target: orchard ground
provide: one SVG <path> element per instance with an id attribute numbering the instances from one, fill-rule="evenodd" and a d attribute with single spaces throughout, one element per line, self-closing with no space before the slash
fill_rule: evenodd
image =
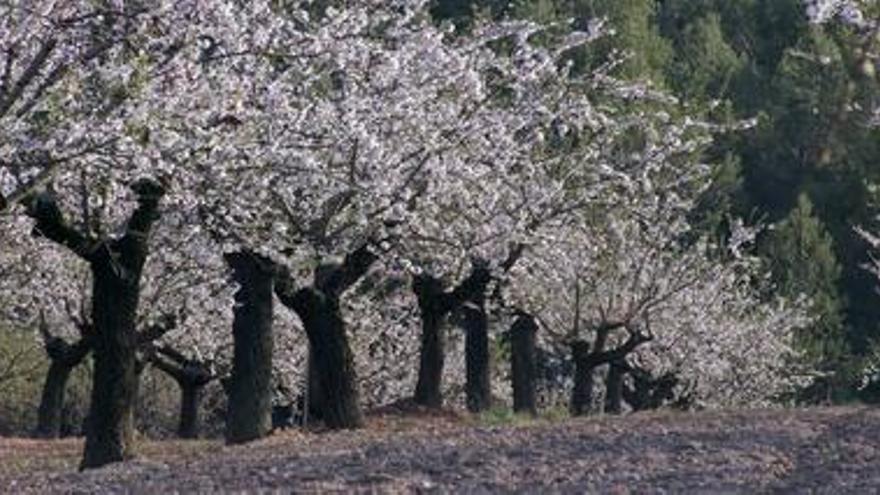
<path id="1" fill-rule="evenodd" d="M 15 493 L 174 493 L 292 489 L 297 493 L 353 492 L 374 493 L 444 492 L 609 493 L 876 493 L 880 488 L 880 408 L 850 407 L 686 413 L 668 412 L 558 420 L 530 419 L 500 414 L 471 417 L 449 412 L 427 415 L 389 408 L 371 415 L 365 430 L 334 432 L 286 430 L 260 441 L 240 446 L 226 446 L 215 440 L 143 442 L 138 460 L 81 473 L 75 472 L 81 449 L 81 440 L 43 441 L 0 437 L 0 491 Z"/>

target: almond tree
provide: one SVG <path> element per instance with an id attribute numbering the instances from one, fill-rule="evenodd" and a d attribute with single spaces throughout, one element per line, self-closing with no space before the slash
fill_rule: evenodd
<path id="1" fill-rule="evenodd" d="M 48 183 L 60 169 L 82 158 L 106 152 L 118 137 L 121 122 L 119 108 L 126 104 L 126 81 L 137 73 L 143 59 L 120 55 L 138 44 L 164 51 L 163 57 L 173 56 L 173 47 L 146 44 L 144 34 L 149 28 L 147 2 L 9 0 L 0 5 L 0 125 L 4 130 L 0 140 L 0 212 L 4 212 Z M 103 91 L 106 97 L 92 97 Z"/>
<path id="2" fill-rule="evenodd" d="M 693 156 L 706 142 L 705 125 L 688 120 L 661 125 L 625 157 L 647 164 L 604 208 L 583 212 L 553 237 L 536 238 L 521 264 L 512 272 L 510 287 L 514 302 L 537 318 L 546 336 L 570 347 L 576 369 L 571 404 L 573 414 L 584 414 L 591 409 L 595 368 L 604 364 L 635 362 L 655 376 L 673 372 L 691 387 L 700 405 L 762 404 L 793 386 L 803 374 L 795 365 L 791 341 L 794 330 L 807 323 L 803 307 L 763 297 L 759 282 L 762 275 L 755 260 L 748 256 L 743 246 L 752 237 L 749 229 L 734 227 L 727 245 L 712 244 L 692 232 L 688 220 L 694 199 L 705 189 L 709 168 L 694 161 Z"/>
<path id="3" fill-rule="evenodd" d="M 6 324 L 38 327 L 39 341 L 45 349 L 50 362 L 41 397 L 35 434 L 42 437 L 57 437 L 61 427 L 61 413 L 67 381 L 71 371 L 83 361 L 91 349 L 90 336 L 86 327 L 77 325 L 77 320 L 70 318 L 80 316 L 79 307 L 70 305 L 83 300 L 78 291 L 88 287 L 88 278 L 81 263 L 60 249 L 42 242 L 30 235 L 30 223 L 21 218 L 6 215 L 2 222 L 4 249 L 0 257 L 0 299 L 3 303 L 0 319 Z"/>
<path id="4" fill-rule="evenodd" d="M 149 142 L 137 125 L 151 100 L 143 96 L 170 82 L 162 68 L 177 52 L 161 21 L 169 6 L 156 2 L 132 3 L 110 2 L 46 2 L 5 2 L 0 37 L 4 52 L 0 115 L 4 124 L 4 135 L 0 150 L 4 202 L 33 220 L 34 233 L 67 249 L 89 266 L 92 278 L 90 317 L 95 328 L 93 343 L 95 366 L 83 469 L 129 458 L 132 454 L 132 409 L 137 387 L 137 324 L 141 277 L 149 252 L 149 236 L 168 190 L 171 165 L 144 147 Z M 69 212 L 85 210 L 83 222 L 70 220 Z"/>
<path id="5" fill-rule="evenodd" d="M 332 427 L 355 427 L 361 423 L 352 355 L 340 310 L 342 299 L 389 249 L 402 265 L 426 244 L 402 242 L 422 223 L 443 224 L 438 208 L 471 194 L 484 194 L 483 206 L 501 213 L 503 204 L 493 204 L 492 192 L 472 187 L 484 177 L 504 187 L 509 201 L 518 201 L 514 179 L 504 186 L 504 177 L 527 165 L 538 125 L 553 121 L 551 114 L 579 115 L 580 106 L 550 101 L 531 109 L 529 98 L 541 84 L 530 79 L 535 70 L 555 75 L 556 54 L 536 49 L 519 52 L 511 58 L 494 53 L 488 45 L 505 37 L 526 38 L 538 28 L 526 23 L 489 27 L 471 37 L 455 38 L 429 23 L 421 1 L 390 6 L 380 2 L 357 2 L 318 14 L 306 11 L 281 11 L 268 1 L 243 5 L 220 1 L 200 4 L 189 11 L 188 36 L 200 40 L 198 51 L 183 51 L 174 63 L 185 84 L 175 105 L 149 128 L 152 141 L 163 147 L 163 154 L 190 163 L 199 209 L 208 228 L 222 241 L 230 262 L 241 265 L 242 299 L 238 309 L 251 311 L 255 319 L 245 326 L 269 334 L 271 302 L 264 294 L 272 285 L 280 300 L 300 317 L 311 345 L 325 418 Z M 502 85 L 519 92 L 516 105 L 497 104 Z M 469 299 L 480 310 L 487 280 L 478 269 L 477 291 Z M 571 35 L 565 46 L 582 42 L 588 35 Z M 266 379 L 249 385 L 267 395 Z M 485 335 L 484 318 L 478 317 L 476 335 Z M 234 371 L 232 380 L 266 373 L 251 374 Z M 266 362 L 271 349 L 263 345 L 261 361 Z M 499 252 L 509 249 L 502 240 L 493 249 Z M 260 436 L 260 427 L 241 438 Z"/>

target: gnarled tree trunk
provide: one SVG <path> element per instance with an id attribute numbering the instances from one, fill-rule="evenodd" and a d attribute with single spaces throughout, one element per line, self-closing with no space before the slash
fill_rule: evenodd
<path id="1" fill-rule="evenodd" d="M 57 438 L 61 435 L 62 414 L 67 383 L 72 370 L 82 362 L 90 350 L 90 343 L 85 339 L 81 339 L 74 344 L 69 344 L 57 337 L 48 337 L 45 344 L 50 361 L 50 365 L 45 379 L 38 411 L 38 422 L 34 434 L 41 438 Z"/>
<path id="2" fill-rule="evenodd" d="M 56 438 L 60 437 L 62 414 L 65 392 L 69 376 L 73 368 L 53 359 L 50 365 L 43 387 L 38 413 L 38 423 L 34 435 L 41 438 Z"/>
<path id="3" fill-rule="evenodd" d="M 320 414 L 326 425 L 331 428 L 358 428 L 364 423 L 360 406 L 353 357 L 345 330 L 345 326 L 339 308 L 338 300 L 326 297 L 316 291 L 305 289 L 298 292 L 297 313 L 303 322 L 312 350 L 313 373 L 316 377 L 318 390 L 312 390 L 312 402 L 319 408 Z"/>
<path id="4" fill-rule="evenodd" d="M 228 400 L 225 437 L 228 444 L 243 443 L 267 436 L 271 431 L 272 388 L 271 384 L 273 345 L 273 273 L 269 262 L 250 252 L 236 252 L 225 257 L 232 271 L 233 279 L 240 285 L 235 294 L 233 330 L 234 345 L 233 368 L 229 379 L 227 391 Z"/>
<path id="5" fill-rule="evenodd" d="M 465 330 L 466 374 L 466 404 L 469 411 L 474 412 L 480 412 L 489 409 L 491 405 L 490 360 L 488 329 L 488 318 L 485 308 L 485 297 L 472 299 L 462 307 L 463 315 L 462 325 Z"/>
<path id="6" fill-rule="evenodd" d="M 622 411 L 622 404 L 623 382 L 625 376 L 626 368 L 625 363 L 620 362 L 623 360 L 615 360 L 610 363 L 606 383 L 605 412 L 609 414 L 620 414 Z"/>
<path id="7" fill-rule="evenodd" d="M 453 290 L 445 291 L 440 280 L 429 275 L 419 275 L 413 282 L 413 290 L 418 298 L 422 324 L 421 345 L 419 349 L 419 372 L 415 393 L 413 397 L 416 403 L 427 407 L 439 409 L 443 404 L 443 393 L 442 389 L 445 337 L 443 333 L 444 325 L 449 314 L 461 309 L 466 301 L 485 301 L 485 292 L 491 278 L 488 268 L 481 266 L 473 268 L 468 276 Z M 488 333 L 486 337 L 486 352 L 479 351 L 479 335 L 475 334 L 471 341 L 475 359 L 488 354 Z M 472 322 L 475 328 L 481 325 L 478 318 Z M 475 378 L 482 373 L 474 368 Z M 472 385 L 478 383 L 471 380 Z"/>
<path id="8" fill-rule="evenodd" d="M 526 412 L 533 415 L 537 415 L 536 384 L 537 375 L 536 340 L 537 324 L 532 316 L 525 313 L 519 313 L 510 330 L 511 352 L 511 370 L 514 408 L 514 412 Z"/>
<path id="9" fill-rule="evenodd" d="M 572 358 L 575 365 L 575 380 L 570 403 L 570 411 L 573 416 L 588 414 L 591 410 L 592 398 L 593 377 L 595 369 L 601 365 L 623 360 L 626 356 L 640 345 L 651 340 L 651 336 L 629 329 L 627 322 L 607 322 L 598 328 L 596 341 L 592 350 L 589 342 L 582 340 L 576 340 L 571 343 Z M 630 335 L 622 345 L 610 350 L 605 350 L 605 344 L 611 331 L 618 328 L 626 328 Z"/>
<path id="10" fill-rule="evenodd" d="M 180 415 L 178 429 L 178 437 L 185 439 L 193 439 L 198 438 L 199 432 L 199 407 L 202 389 L 203 385 L 192 382 L 180 382 L 181 394 Z"/>
<path id="11" fill-rule="evenodd" d="M 92 246 L 88 255 L 93 279 L 92 290 L 92 319 L 95 330 L 93 341 L 94 371 L 85 447 L 81 469 L 91 468 L 128 459 L 134 456 L 134 409 L 138 386 L 137 360 L 138 336 L 136 324 L 140 293 L 140 279 L 149 250 L 148 241 L 153 224 L 159 218 L 158 205 L 165 191 L 164 186 L 152 180 L 144 179 L 134 183 L 132 187 L 138 198 L 138 206 L 129 219 L 125 235 L 118 240 L 106 239 Z M 75 251 L 79 252 L 80 239 L 69 239 Z"/>
<path id="12" fill-rule="evenodd" d="M 281 302 L 296 313 L 303 323 L 310 345 L 310 361 L 312 378 L 317 380 L 316 386 L 310 386 L 309 398 L 320 411 L 320 415 L 328 427 L 335 429 L 360 427 L 364 423 L 360 406 L 354 362 L 340 308 L 340 299 L 343 293 L 363 277 L 378 258 L 371 250 L 371 244 L 367 243 L 345 257 L 342 265 L 322 265 L 317 269 L 313 286 L 297 289 L 291 275 L 278 269 L 275 290 Z"/>
<path id="13" fill-rule="evenodd" d="M 187 358 L 185 355 L 166 345 L 158 348 L 151 348 L 149 354 L 150 362 L 174 379 L 181 391 L 180 413 L 177 433 L 180 438 L 189 439 L 197 438 L 199 434 L 199 408 L 203 387 L 218 377 L 212 373 L 208 364 L 197 360 Z"/>
<path id="14" fill-rule="evenodd" d="M 93 286 L 93 314 L 95 326 L 93 384 L 88 419 L 86 442 L 82 468 L 98 467 L 108 463 L 126 460 L 133 456 L 134 408 L 138 386 L 138 377 L 136 360 L 137 342 L 136 321 L 139 298 L 139 277 L 121 276 L 115 262 L 108 254 L 92 264 Z"/>
<path id="15" fill-rule="evenodd" d="M 573 360 L 575 365 L 574 384 L 571 397 L 570 406 L 570 413 L 574 416 L 581 416 L 589 413 L 592 407 L 592 395 L 594 366 L 590 359 L 590 343 L 583 341 L 574 341 L 571 346 Z"/>
<path id="16" fill-rule="evenodd" d="M 432 408 L 442 408 L 442 378 L 445 355 L 445 345 L 444 324 L 449 309 L 446 300 L 448 296 L 444 293 L 442 285 L 438 279 L 425 275 L 421 275 L 414 280 L 413 289 L 417 296 L 421 318 L 421 338 L 419 354 L 419 364 L 418 377 L 413 400 L 418 404 Z"/>

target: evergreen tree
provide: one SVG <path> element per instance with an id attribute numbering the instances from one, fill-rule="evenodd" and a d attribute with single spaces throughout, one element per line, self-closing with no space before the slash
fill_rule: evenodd
<path id="1" fill-rule="evenodd" d="M 736 84 L 741 72 L 745 67 L 745 60 L 726 42 L 722 29 L 720 15 L 712 13 L 689 24 L 681 35 L 675 59 L 668 67 L 669 79 L 674 90 L 687 100 L 716 99 L 729 97 L 732 86 Z"/>
<path id="2" fill-rule="evenodd" d="M 843 370 L 848 354 L 845 338 L 842 312 L 844 305 L 838 288 L 841 272 L 840 266 L 836 259 L 832 239 L 819 218 L 814 214 L 812 202 L 806 194 L 800 194 L 796 206 L 784 220 L 778 223 L 764 244 L 764 254 L 771 266 L 775 286 L 780 293 L 793 298 L 803 296 L 810 297 L 815 324 L 801 331 L 798 337 L 798 344 L 808 364 L 822 373 L 803 393 L 801 399 L 810 402 L 832 399 L 848 378 Z"/>
<path id="3" fill-rule="evenodd" d="M 577 68 L 593 67 L 608 61 L 610 53 L 617 53 L 625 56 L 625 61 L 618 67 L 616 75 L 628 79 L 649 80 L 659 85 L 664 85 L 664 69 L 672 53 L 668 42 L 660 34 L 656 23 L 657 4 L 655 0 L 576 0 L 572 1 L 550 0 L 519 0 L 513 7 L 514 16 L 545 22 L 568 19 L 575 19 L 575 28 L 585 28 L 588 22 L 600 18 L 606 18 L 614 34 L 579 50 L 573 58 Z"/>

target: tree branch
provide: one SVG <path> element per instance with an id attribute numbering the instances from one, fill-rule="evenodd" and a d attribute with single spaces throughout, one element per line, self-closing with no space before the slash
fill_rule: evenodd
<path id="1" fill-rule="evenodd" d="M 137 343 L 139 347 L 144 347 L 159 339 L 167 333 L 173 330 L 177 327 L 177 319 L 175 315 L 171 314 L 166 314 L 161 317 L 159 322 L 151 325 L 139 332 L 137 338 Z"/>
<path id="2" fill-rule="evenodd" d="M 603 364 L 619 360 L 624 358 L 641 344 L 651 341 L 653 337 L 637 332 L 632 332 L 625 343 L 613 350 L 594 353 L 591 354 L 590 358 L 597 366 Z"/>
<path id="3" fill-rule="evenodd" d="M 35 220 L 34 234 L 43 236 L 70 249 L 75 254 L 85 260 L 90 261 L 99 244 L 96 240 L 76 229 L 67 222 L 52 192 L 45 191 L 36 195 L 30 200 L 26 211 L 27 215 Z"/>
<path id="4" fill-rule="evenodd" d="M 371 243 L 366 243 L 359 248 L 346 256 L 341 266 L 333 270 L 327 277 L 322 280 L 316 280 L 316 287 L 330 297 L 339 297 L 365 275 L 372 265 L 378 260 L 378 256 L 373 252 Z"/>
<path id="5" fill-rule="evenodd" d="M 39 50 L 29 64 L 15 84 L 10 90 L 8 94 L 5 94 L 0 102 L 0 117 L 5 116 L 13 105 L 21 96 L 26 88 L 37 76 L 43 68 L 57 45 L 57 41 L 53 36 L 44 41 Z"/>
<path id="6" fill-rule="evenodd" d="M 459 284 L 449 295 L 454 306 L 458 306 L 469 300 L 473 299 L 485 291 L 492 278 L 491 272 L 487 266 L 480 264 L 475 264 L 468 277 Z"/>

